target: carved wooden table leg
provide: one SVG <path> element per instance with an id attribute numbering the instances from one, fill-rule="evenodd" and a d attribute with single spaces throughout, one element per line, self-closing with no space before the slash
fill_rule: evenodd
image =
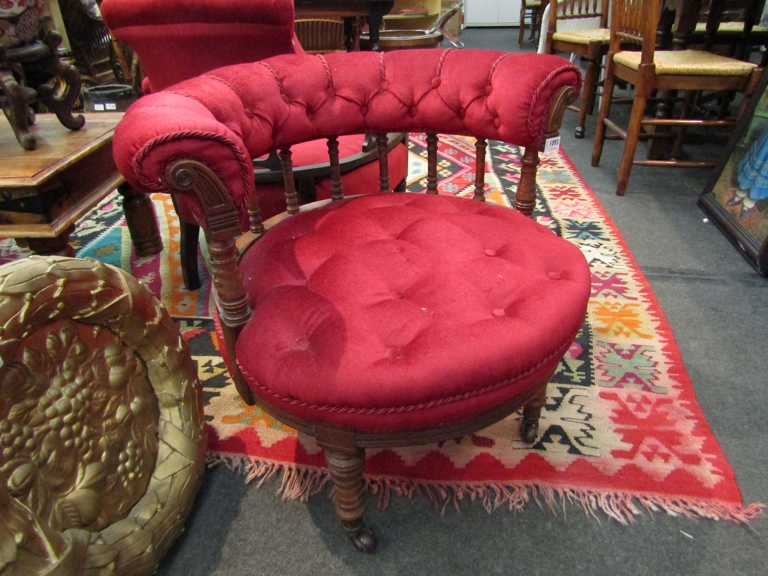
<path id="1" fill-rule="evenodd" d="M 143 193 L 136 192 L 127 183 L 123 183 L 117 190 L 122 196 L 124 213 L 136 254 L 141 257 L 153 255 L 162 251 L 163 247 L 155 211 L 150 197 Z"/>

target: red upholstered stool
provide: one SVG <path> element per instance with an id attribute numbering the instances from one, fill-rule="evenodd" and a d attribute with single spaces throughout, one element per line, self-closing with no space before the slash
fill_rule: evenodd
<path id="1" fill-rule="evenodd" d="M 589 268 L 579 249 L 530 219 L 536 202 L 535 178 L 539 147 L 558 130 L 566 106 L 575 99 L 581 82 L 577 68 L 557 56 L 482 51 L 415 50 L 318 56 L 280 56 L 257 63 L 222 68 L 139 100 L 127 113 L 114 135 L 117 166 L 138 190 L 171 192 L 195 204 L 204 223 L 216 291 L 223 352 L 240 395 L 285 423 L 315 438 L 324 451 L 333 482 L 336 513 L 358 547 L 373 551 L 376 541 L 363 520 L 365 448 L 419 444 L 450 439 L 481 429 L 523 408 L 522 438 L 533 442 L 548 380 L 582 324 L 590 291 Z M 438 194 L 438 132 L 475 136 L 476 163 L 473 200 Z M 391 193 L 387 133 L 426 132 L 427 194 Z M 319 138 L 327 138 L 332 201 L 299 207 L 291 161 L 294 145 Z M 486 149 L 490 137 L 524 149 L 513 209 L 483 203 Z M 378 158 L 378 187 L 360 184 L 343 189 L 339 163 L 339 135 L 373 134 Z M 276 151 L 282 159 L 287 213 L 262 223 L 257 209 L 260 190 L 248 159 Z M 253 233 L 241 236 L 242 217 L 249 219 Z"/>

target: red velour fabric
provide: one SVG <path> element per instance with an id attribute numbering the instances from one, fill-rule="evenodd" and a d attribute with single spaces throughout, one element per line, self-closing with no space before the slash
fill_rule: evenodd
<path id="1" fill-rule="evenodd" d="M 242 215 L 246 212 L 247 202 L 253 190 L 253 177 L 250 159 L 286 145 L 334 135 L 365 132 L 430 131 L 472 135 L 537 149 L 542 143 L 546 118 L 553 95 L 563 86 L 580 87 L 579 70 L 558 56 L 474 50 L 406 50 L 386 53 L 347 53 L 322 56 L 285 55 L 250 64 L 240 64 L 216 70 L 179 84 L 168 90 L 145 96 L 130 107 L 115 133 L 114 153 L 117 166 L 132 186 L 145 191 L 168 191 L 165 170 L 169 162 L 181 157 L 203 162 L 222 178 Z"/>
<path id="2" fill-rule="evenodd" d="M 424 429 L 472 418 L 536 385 L 552 371 L 582 325 L 590 290 L 590 270 L 579 249 L 535 222 L 510 209 L 461 198 L 410 194 L 388 194 L 354 198 L 288 218 L 246 252 L 240 265 L 255 314 L 237 339 L 236 356 L 245 376 L 257 394 L 275 406 L 303 419 L 372 432 Z"/>

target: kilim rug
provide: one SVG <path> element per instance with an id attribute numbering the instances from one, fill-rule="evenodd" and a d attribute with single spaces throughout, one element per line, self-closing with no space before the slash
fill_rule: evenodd
<path id="1" fill-rule="evenodd" d="M 391 495 L 426 496 L 442 507 L 466 498 L 479 501 L 489 510 L 503 506 L 517 511 L 533 498 L 557 510 L 567 500 L 593 514 L 600 511 L 625 524 L 644 509 L 663 510 L 672 514 L 746 522 L 760 513 L 761 504 L 744 505 L 733 473 L 698 404 L 666 318 L 620 234 L 563 152 L 543 155 L 538 174 L 540 197 L 536 210 L 537 220 L 580 247 L 592 267 L 592 291 L 587 320 L 550 384 L 537 442 L 531 447 L 517 440 L 520 415 L 512 416 L 476 434 L 437 444 L 409 448 L 369 450 L 365 469 L 368 486 L 385 505 Z M 222 362 L 210 319 L 212 306 L 209 278 L 203 277 L 204 287 L 197 292 L 184 291 L 178 254 L 179 227 L 170 199 L 156 194 L 155 203 L 166 249 L 157 257 L 135 258 L 117 197 L 110 197 L 79 223 L 74 239 L 78 256 L 88 256 L 120 266 L 147 284 L 179 321 L 195 357 L 204 386 L 211 463 L 225 463 L 259 483 L 277 474 L 281 479 L 279 491 L 284 498 L 305 498 L 329 483 L 322 450 L 312 440 L 240 400 Z M 439 147 L 439 193 L 471 196 L 473 188 L 474 145 L 462 139 L 442 136 Z M 487 163 L 487 199 L 510 207 L 520 168 L 517 148 L 490 142 Z M 426 145 L 424 136 L 412 135 L 409 190 L 416 192 L 425 187 Z M 27 254 L 10 240 L 0 240 L 0 263 Z"/>

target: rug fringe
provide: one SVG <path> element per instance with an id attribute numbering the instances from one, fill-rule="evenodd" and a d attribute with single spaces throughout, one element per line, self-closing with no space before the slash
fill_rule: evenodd
<path id="1" fill-rule="evenodd" d="M 654 495 L 635 495 L 623 493 L 605 493 L 591 489 L 573 488 L 561 488 L 534 482 L 477 484 L 473 483 L 436 483 L 396 477 L 366 477 L 367 490 L 377 495 L 380 508 L 386 508 L 392 495 L 410 498 L 419 497 L 430 502 L 444 514 L 450 503 L 458 510 L 461 502 L 466 498 L 473 502 L 478 501 L 489 513 L 503 506 L 514 512 L 521 512 L 529 502 L 534 501 L 541 509 L 545 506 L 556 516 L 561 512 L 566 517 L 569 505 L 583 510 L 586 515 L 600 521 L 599 511 L 623 525 L 633 524 L 644 509 L 650 512 L 663 511 L 672 516 L 683 516 L 693 519 L 702 518 L 731 521 L 746 524 L 760 515 L 765 505 L 758 502 L 747 506 L 724 503 L 710 503 L 697 500 L 677 499 Z M 211 452 L 206 459 L 209 467 L 223 464 L 235 472 L 244 474 L 246 483 L 256 480 L 258 487 L 279 472 L 283 474 L 277 493 L 285 500 L 306 501 L 311 495 L 323 490 L 331 479 L 325 468 L 290 465 L 283 462 L 273 462 L 242 455 Z"/>

